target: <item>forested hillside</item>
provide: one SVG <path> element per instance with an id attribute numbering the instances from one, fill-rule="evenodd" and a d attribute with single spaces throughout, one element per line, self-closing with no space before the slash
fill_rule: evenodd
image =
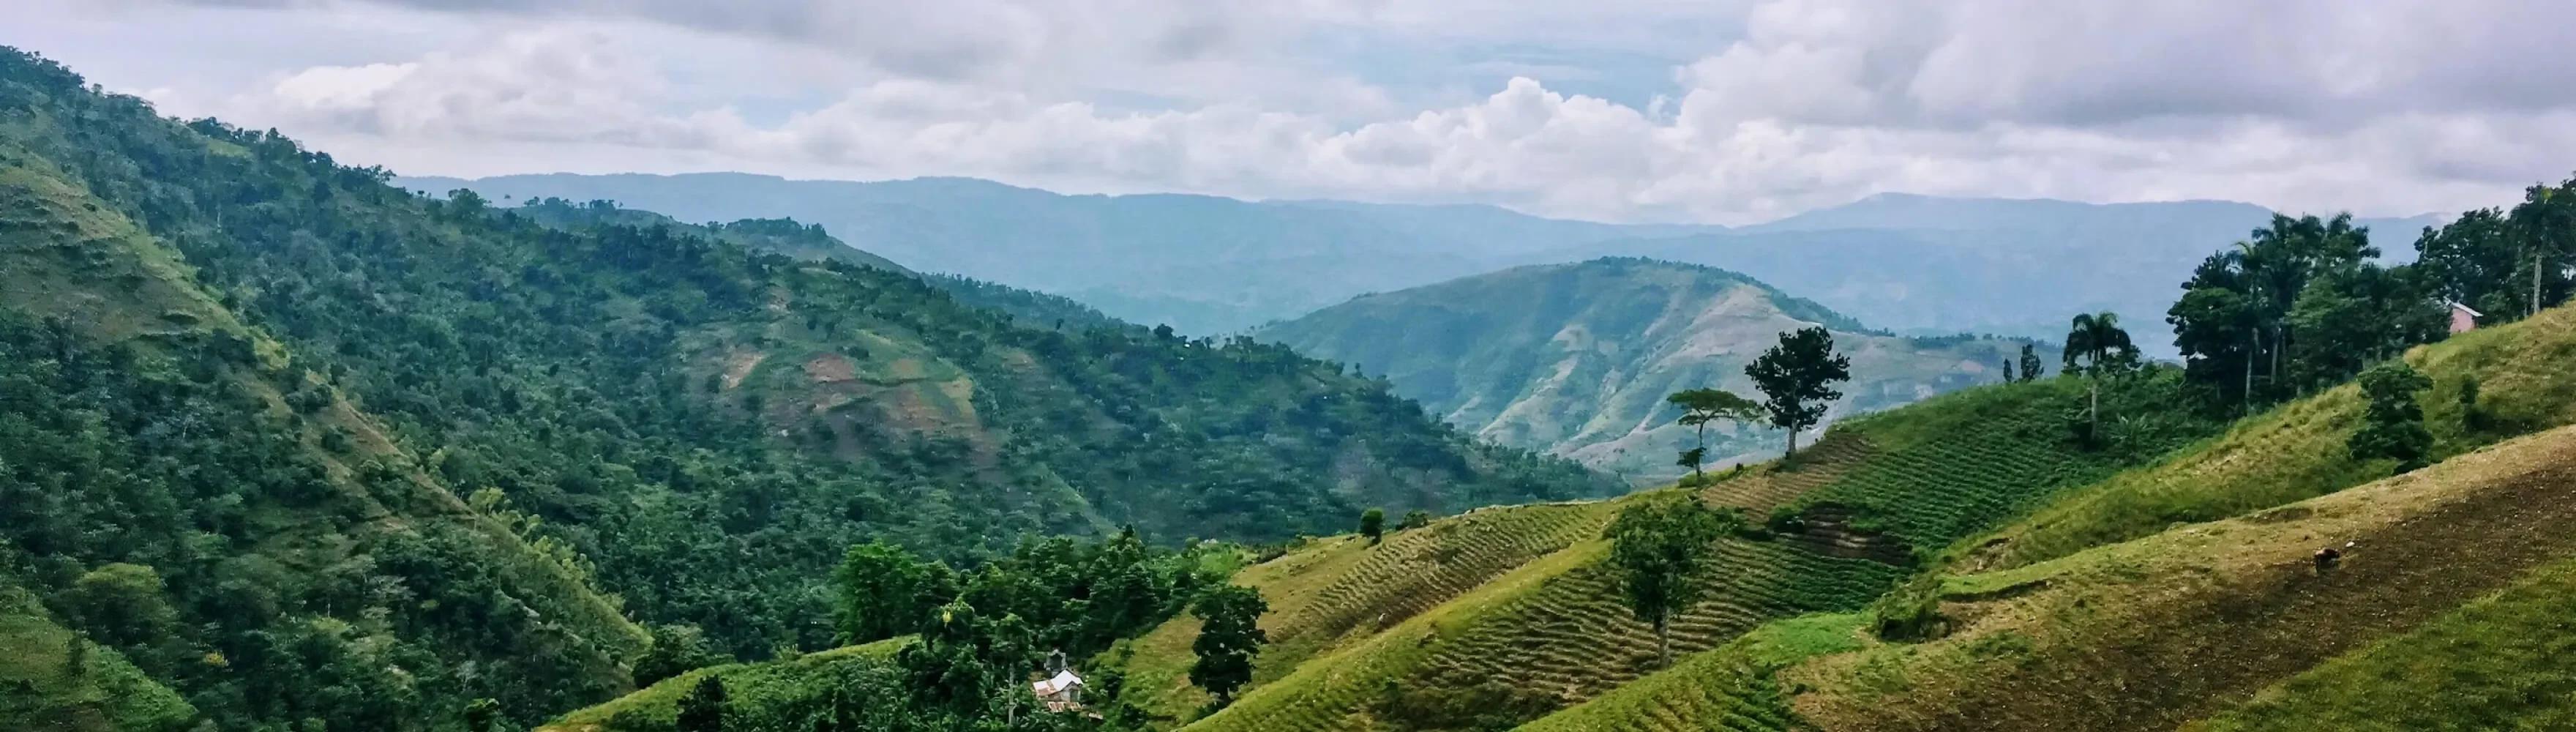
<path id="1" fill-rule="evenodd" d="M 1693 445 L 1692 430 L 1676 422 L 1682 410 L 1665 402 L 1668 395 L 1692 388 L 1725 388 L 1746 396 L 1756 393 L 1743 368 L 1785 332 L 1819 324 L 1834 331 L 1837 346 L 1852 359 L 1852 381 L 1827 415 L 1829 421 L 1889 408 L 1970 386 L 2002 382 L 2007 361 L 2017 363 L 2026 344 L 2048 369 L 2060 361 L 2057 348 L 2028 341 L 1978 337 L 1908 338 L 1872 331 L 1860 322 L 1737 273 L 1702 266 L 1613 257 L 1574 264 L 1530 266 L 1389 293 L 1369 295 L 1254 332 L 1317 357 L 1353 362 L 1456 426 L 1496 442 L 1563 455 L 1636 480 L 1669 479 L 1688 471 L 1675 463 L 1675 451 Z M 1785 444 L 1782 432 L 1758 425 L 1720 424 L 1713 427 L 1706 459 L 1719 465 L 1777 454 Z"/>
<path id="2" fill-rule="evenodd" d="M 501 718 L 528 723 L 625 688 L 649 626 L 697 625 L 720 651 L 746 658 L 834 645 L 829 571 L 848 546 L 882 538 L 952 561 L 988 556 L 1028 534 L 1093 534 L 1132 524 L 1164 542 L 1197 536 L 1268 542 L 1343 525 L 1365 505 L 1452 512 L 1476 505 L 1603 495 L 1612 485 L 1567 463 L 1473 443 L 1374 382 L 1276 346 L 1185 338 L 1133 328 L 1024 327 L 899 270 L 779 256 L 734 235 L 796 240 L 813 232 L 725 224 L 717 234 L 649 221 L 543 222 L 466 195 L 431 201 L 388 186 L 385 171 L 345 167 L 276 134 L 161 119 L 139 100 L 99 93 L 51 61 L 0 52 L 1 341 L 11 445 L 0 465 L 0 580 L 39 601 L 8 603 L 7 656 L 63 661 L 2 666 L 12 716 L 43 728 L 118 729 L 126 718 L 253 728 L 456 729 L 475 697 L 498 698 Z"/>

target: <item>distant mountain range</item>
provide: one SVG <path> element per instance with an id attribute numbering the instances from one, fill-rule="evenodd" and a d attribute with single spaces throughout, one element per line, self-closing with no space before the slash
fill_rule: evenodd
<path id="1" fill-rule="evenodd" d="M 1986 332 L 2060 338 L 2067 318 L 2079 310 L 2114 310 L 2126 316 L 2152 353 L 2167 353 L 2159 320 L 2194 263 L 2264 223 L 2271 211 L 2249 204 L 2215 201 L 2097 204 L 2049 200 L 1971 199 L 1888 194 L 1755 226 L 1619 225 L 1537 218 L 1487 206 L 1382 205 L 1327 201 L 1250 201 L 1199 195 L 1064 195 L 973 179 L 933 178 L 879 182 L 803 181 L 745 174 L 635 175 L 546 174 L 478 179 L 402 178 L 396 185 L 437 193 L 467 187 L 502 203 L 548 196 L 580 201 L 606 199 L 692 221 L 790 217 L 822 225 L 843 241 L 919 270 L 950 273 L 1073 297 L 1120 318 L 1202 334 L 1229 333 L 1295 317 L 1364 293 L 1396 290 L 1516 266 L 1631 255 L 1713 265 L 1758 278 L 1880 327 L 1904 333 Z M 2365 219 L 2393 259 L 2411 259 L 2414 234 L 2439 218 Z"/>
<path id="2" fill-rule="evenodd" d="M 1662 401 L 1677 390 L 1714 386 L 1758 398 L 1742 368 L 1786 331 L 1821 324 L 1835 331 L 1837 350 L 1851 356 L 1853 377 L 1828 418 L 1885 409 L 1976 384 L 1999 382 L 2002 360 L 2017 357 L 2022 341 L 1991 338 L 1908 338 L 1867 331 L 1858 321 L 1736 273 L 1702 266 L 1612 257 L 1573 264 L 1527 266 L 1391 293 L 1364 296 L 1254 333 L 1316 357 L 1357 363 L 1454 425 L 1500 443 L 1556 453 L 1632 479 L 1670 478 L 1685 472 L 1673 460 L 1691 433 L 1673 422 L 1679 413 Z M 1713 431 L 1710 462 L 1715 465 L 1778 454 L 1784 437 L 1778 430 L 1726 426 Z M 2058 353 L 2044 346 L 2042 355 L 2054 371 Z"/>

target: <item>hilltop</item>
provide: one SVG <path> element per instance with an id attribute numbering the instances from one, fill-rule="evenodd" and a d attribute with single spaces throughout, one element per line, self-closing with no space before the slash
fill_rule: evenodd
<path id="1" fill-rule="evenodd" d="M 1691 438 L 1663 397 L 1683 389 L 1713 387 L 1756 396 L 1743 368 L 1785 332 L 1818 324 L 1833 329 L 1837 348 L 1851 357 L 1853 378 L 1826 418 L 1834 421 L 2001 379 L 2001 369 L 2027 341 L 1968 337 L 1906 338 L 1871 330 L 1858 321 L 1740 274 L 1709 267 L 1613 257 L 1573 264 L 1528 266 L 1389 293 L 1367 295 L 1253 333 L 1316 357 L 1359 364 L 1452 425 L 1496 442 L 1562 455 L 1636 480 L 1669 479 L 1683 473 L 1672 457 Z M 1722 466 L 1777 455 L 1784 437 L 1777 430 L 1728 425 L 1713 436 L 1709 462 Z M 2059 353 L 2047 344 L 2037 344 L 2041 360 L 2054 370 Z"/>
<path id="2" fill-rule="evenodd" d="M 877 538 L 958 562 L 991 556 L 1024 535 L 1102 533 L 1131 524 L 1168 543 L 1196 536 L 1264 543 L 1344 525 L 1363 505 L 1454 512 L 1479 505 L 1606 495 L 1617 487 L 1570 464 L 1469 440 L 1375 383 L 1279 347 L 1178 337 L 1128 326 L 1039 325 L 963 301 L 927 279 L 872 264 L 776 253 L 831 241 L 786 221 L 691 228 L 643 214 L 547 223 L 472 195 L 423 199 L 275 133 L 161 119 L 139 99 L 97 93 L 61 66 L 13 50 L 0 53 L 0 371 L 12 454 L 0 463 L 2 655 L 45 662 L 0 665 L 0 687 L 37 694 L 8 700 L 9 725 L 84 730 L 118 726 L 286 726 L 310 717 L 366 729 L 455 728 L 472 699 L 497 698 L 502 719 L 529 723 L 627 691 L 649 627 L 700 626 L 717 652 L 751 660 L 832 646 L 829 570 L 848 546 Z"/>

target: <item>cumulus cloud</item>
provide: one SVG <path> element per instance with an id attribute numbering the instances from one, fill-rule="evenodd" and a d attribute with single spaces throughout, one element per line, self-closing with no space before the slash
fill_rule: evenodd
<path id="1" fill-rule="evenodd" d="M 659 0 L 508 4 L 475 0 L 393 0 L 405 12 L 494 19 L 501 31 L 414 56 L 283 69 L 208 107 L 210 112 L 347 146 L 342 156 L 424 173 L 723 168 L 822 176 L 974 175 L 1075 190 L 1182 190 L 1236 195 L 1493 202 L 1543 214 L 1626 220 L 1753 221 L 1883 191 L 2128 200 L 2218 196 L 2287 208 L 2409 213 L 2489 203 L 2576 166 L 2576 66 L 2557 63 L 2556 10 L 2540 0 L 2223 3 L 2208 0 L 2144 3 L 2025 0 L 1781 0 L 1744 4 L 1608 0 L 1591 16 L 1482 0 L 1318 0 L 1261 4 L 1164 0 L 964 0 L 941 4 L 772 0 L 721 5 Z M 1459 52 L 1559 39 L 1550 59 L 1581 59 L 1589 45 L 1624 39 L 1676 54 L 1652 102 L 1618 102 L 1563 90 L 1568 78 L 1517 76 L 1462 94 L 1374 82 L 1331 53 L 1334 34 L 1381 34 Z M 344 2 L 239 0 L 294 14 L 345 12 Z M 795 104 L 742 95 L 784 69 Z M 598 31 L 601 18 L 660 27 L 648 35 Z"/>

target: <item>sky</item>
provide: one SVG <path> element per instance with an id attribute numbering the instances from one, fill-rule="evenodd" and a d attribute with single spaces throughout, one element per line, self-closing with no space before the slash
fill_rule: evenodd
<path id="1" fill-rule="evenodd" d="M 2115 201 L 2229 199 L 2294 211 L 2403 215 L 2509 204 L 2525 186 L 2576 172 L 2576 64 L 2565 63 L 2569 9 L 2563 0 L 1590 0 L 1577 3 L 1444 0 L 9 0 L 0 43 L 41 53 L 169 115 L 280 130 L 344 161 L 414 175 L 738 171 L 839 180 L 965 175 L 1067 192 L 1194 192 L 1243 197 L 1494 204 L 1541 215 L 1609 221 L 1748 223 L 1888 192 Z"/>

